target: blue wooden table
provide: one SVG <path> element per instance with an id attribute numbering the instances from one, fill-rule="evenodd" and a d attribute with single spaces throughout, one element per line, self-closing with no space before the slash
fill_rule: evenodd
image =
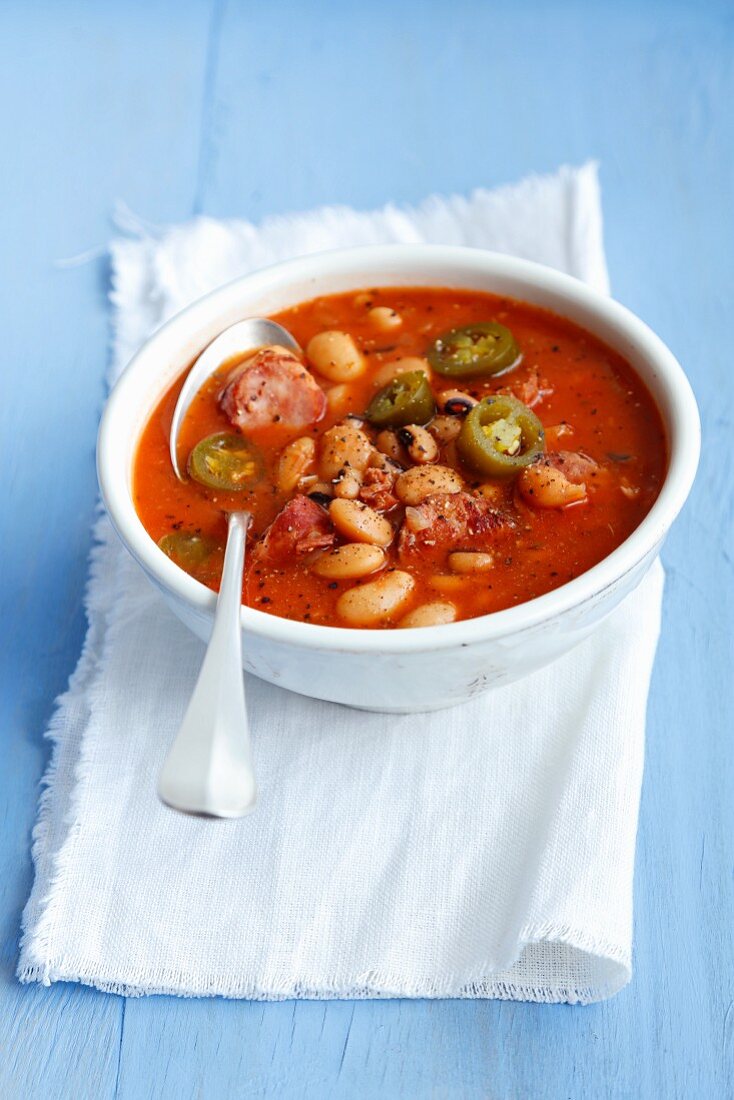
<path id="1" fill-rule="evenodd" d="M 734 13 L 730 3 L 611 2 L 373 0 L 369 4 L 284 0 L 253 4 L 211 0 L 5 1 L 0 8 L 3 167 L 0 172 L 2 529 L 0 567 L 2 774 L 0 801 L 0 1097 L 214 1097 L 721 1097 L 734 1095 L 734 775 L 732 739 L 734 503 L 732 493 L 734 253 Z M 701 472 L 692 499 L 666 546 L 667 588 L 664 628 L 652 689 L 636 880 L 636 974 L 630 987 L 608 1003 L 582 1008 L 490 1002 L 251 1003 L 160 998 L 129 1000 L 74 986 L 20 987 L 15 980 L 19 918 L 32 879 L 29 842 L 47 750 L 41 733 L 76 661 L 85 631 L 81 602 L 96 489 L 93 454 L 108 344 L 105 259 L 63 269 L 54 261 L 103 245 L 111 233 L 109 214 L 118 197 L 146 219 L 167 223 L 199 213 L 259 217 L 333 201 L 365 207 L 502 182 L 591 157 L 601 159 L 609 266 L 615 294 L 658 330 L 684 363 L 700 399 L 705 433 Z"/>

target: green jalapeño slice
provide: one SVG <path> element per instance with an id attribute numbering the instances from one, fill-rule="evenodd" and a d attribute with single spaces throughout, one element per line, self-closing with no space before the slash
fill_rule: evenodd
<path id="1" fill-rule="evenodd" d="M 264 468 L 259 452 L 239 434 L 223 432 L 206 437 L 196 445 L 189 456 L 188 469 L 190 476 L 200 483 L 210 488 L 232 492 L 241 491 L 252 488 L 261 477 Z"/>
<path id="2" fill-rule="evenodd" d="M 544 451 L 544 429 L 538 417 L 524 404 L 512 396 L 497 394 L 484 399 L 469 412 L 464 421 L 457 442 L 457 447 L 463 461 L 474 470 L 489 477 L 500 478 L 510 478 L 534 461 Z"/>
<path id="3" fill-rule="evenodd" d="M 178 565 L 187 572 L 194 572 L 206 562 L 218 545 L 214 540 L 192 533 L 181 531 L 174 531 L 162 536 L 158 543 L 161 550 Z"/>
<path id="4" fill-rule="evenodd" d="M 435 416 L 436 406 L 432 391 L 425 373 L 420 370 L 405 372 L 396 376 L 390 384 L 375 395 L 370 402 L 366 411 L 366 417 L 375 427 L 401 427 L 411 424 L 426 425 Z"/>
<path id="5" fill-rule="evenodd" d="M 520 360 L 520 350 L 511 331 L 497 322 L 483 322 L 453 329 L 439 336 L 427 353 L 427 357 L 434 370 L 440 375 L 459 378 L 475 378 L 494 375 L 515 365 Z"/>

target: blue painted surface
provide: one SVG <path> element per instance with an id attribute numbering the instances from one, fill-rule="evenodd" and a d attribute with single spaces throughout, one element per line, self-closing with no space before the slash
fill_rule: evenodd
<path id="1" fill-rule="evenodd" d="M 734 768 L 731 749 L 734 518 L 733 514 L 731 305 L 734 294 L 734 21 L 731 4 L 466 2 L 374 1 L 367 5 L 290 0 L 258 5 L 212 0 L 6 2 L 0 8 L 2 131 L 5 157 L 0 179 L 0 240 L 2 247 L 0 418 L 5 492 L 0 522 L 0 705 L 3 761 L 0 806 L 0 1094 L 4 1097 L 373 1097 L 720 1097 L 734 1095 Z M 668 579 L 663 636 L 653 681 L 636 879 L 636 972 L 632 985 L 612 1001 L 583 1009 L 490 1002 L 251 1003 L 119 998 L 72 986 L 22 988 L 14 980 L 19 916 L 31 882 L 29 839 L 47 751 L 40 734 L 76 661 L 85 630 L 81 602 L 95 493 L 93 450 L 107 349 L 105 261 L 60 270 L 53 262 L 106 242 L 116 197 L 150 220 L 176 221 L 198 212 L 252 217 L 333 201 L 369 206 L 502 182 L 588 157 L 601 159 L 609 266 L 616 295 L 656 328 L 685 364 L 700 400 L 706 438 L 701 473 L 690 503 L 665 548 Z"/>

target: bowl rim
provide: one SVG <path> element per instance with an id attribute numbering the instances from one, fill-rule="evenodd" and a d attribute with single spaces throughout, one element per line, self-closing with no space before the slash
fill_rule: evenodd
<path id="1" fill-rule="evenodd" d="M 97 468 L 102 500 L 118 536 L 146 573 L 175 598 L 203 616 L 213 616 L 217 594 L 176 566 L 157 546 L 140 522 L 132 498 L 129 469 L 121 462 L 118 423 L 147 363 L 168 344 L 183 343 L 185 333 L 201 328 L 213 312 L 220 312 L 253 294 L 304 281 L 312 283 L 317 296 L 319 277 L 354 275 L 354 291 L 370 284 L 379 269 L 381 285 L 401 286 L 401 282 L 384 282 L 386 274 L 399 276 L 401 266 L 460 267 L 467 278 L 473 273 L 518 281 L 563 298 L 613 328 L 635 345 L 638 356 L 648 360 L 667 401 L 669 416 L 655 400 L 665 425 L 670 463 L 659 493 L 648 514 L 619 546 L 593 567 L 556 589 L 515 606 L 467 620 L 413 630 L 388 629 L 370 630 L 305 623 L 283 618 L 245 606 L 241 608 L 241 627 L 251 635 L 299 648 L 366 653 L 413 653 L 494 640 L 537 627 L 595 598 L 618 583 L 658 547 L 685 502 L 696 474 L 700 449 L 700 419 L 693 390 L 680 364 L 660 338 L 627 307 L 574 277 L 540 263 L 477 248 L 423 244 L 385 244 L 329 250 L 274 264 L 233 280 L 192 303 L 158 328 L 133 356 L 110 393 L 101 420 L 97 444 Z M 419 277 L 403 278 L 403 286 L 421 286 Z M 577 322 L 593 333 L 593 323 Z"/>

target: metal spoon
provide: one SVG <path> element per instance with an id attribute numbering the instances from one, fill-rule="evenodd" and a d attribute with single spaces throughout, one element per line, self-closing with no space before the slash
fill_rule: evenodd
<path id="1" fill-rule="evenodd" d="M 179 395 L 173 416 L 170 432 L 170 455 L 173 468 L 179 480 L 185 481 L 185 477 L 180 468 L 178 458 L 180 428 L 194 398 L 208 378 L 229 359 L 266 346 L 279 345 L 300 353 L 300 346 L 288 331 L 276 322 L 261 318 L 251 318 L 236 323 L 219 334 L 199 356 L 191 368 Z"/>
<path id="2" fill-rule="evenodd" d="M 158 789 L 160 798 L 169 806 L 185 812 L 230 818 L 242 816 L 254 808 L 257 795 L 248 728 L 242 662 L 240 617 L 242 581 L 247 531 L 251 517 L 247 511 L 230 513 L 221 585 L 216 607 L 213 628 L 199 676 L 181 726 L 162 769 Z M 178 440 L 181 424 L 194 396 L 211 374 L 232 357 L 273 343 L 300 351 L 299 345 L 282 326 L 264 319 L 250 319 L 233 325 L 218 336 L 196 360 L 179 395 L 171 427 L 170 450 L 174 472 L 184 481 L 178 465 Z"/>

